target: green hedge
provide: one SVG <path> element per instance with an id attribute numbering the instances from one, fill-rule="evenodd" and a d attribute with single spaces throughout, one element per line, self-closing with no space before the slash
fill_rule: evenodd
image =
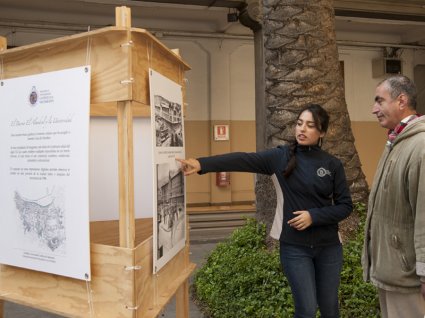
<path id="1" fill-rule="evenodd" d="M 195 273 L 193 287 L 194 296 L 206 315 L 212 318 L 249 317 L 262 318 L 281 318 L 292 317 L 294 311 L 291 293 L 288 283 L 281 270 L 278 248 L 269 251 L 265 243 L 266 237 L 266 229 L 264 224 L 257 223 L 254 219 L 248 219 L 245 227 L 235 230 L 227 241 L 218 244 L 206 260 L 206 264 Z M 348 243 L 344 245 L 344 265 L 341 277 L 340 298 L 341 318 L 364 318 L 379 317 L 379 306 L 376 291 L 372 285 L 363 282 L 360 260 L 361 255 L 363 222 L 361 222 L 357 237 Z M 364 216 L 364 206 L 356 205 L 359 215 Z"/>

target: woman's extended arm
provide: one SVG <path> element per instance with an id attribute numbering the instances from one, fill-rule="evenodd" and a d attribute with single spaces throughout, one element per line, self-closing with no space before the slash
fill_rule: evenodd
<path id="1" fill-rule="evenodd" d="M 194 159 L 177 159 L 181 164 L 181 168 L 186 177 L 195 173 L 203 174 L 213 172 L 245 172 L 266 174 L 270 175 L 276 172 L 279 167 L 284 168 L 283 160 L 285 155 L 285 151 L 278 148 L 274 148 L 259 152 L 235 152 Z"/>

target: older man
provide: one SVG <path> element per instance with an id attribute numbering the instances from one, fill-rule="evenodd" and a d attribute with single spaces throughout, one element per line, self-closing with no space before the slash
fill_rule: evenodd
<path id="1" fill-rule="evenodd" d="M 393 76 L 383 81 L 377 86 L 375 100 L 372 111 L 382 127 L 388 129 L 388 141 L 377 168 L 369 199 L 362 261 L 365 278 L 378 288 L 382 318 L 424 318 L 425 312 L 425 117 L 416 113 L 416 88 L 410 79 L 404 76 Z"/>

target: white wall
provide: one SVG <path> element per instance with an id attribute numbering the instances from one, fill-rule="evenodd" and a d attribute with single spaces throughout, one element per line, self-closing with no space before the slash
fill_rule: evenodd
<path id="1" fill-rule="evenodd" d="M 345 95 L 351 121 L 376 121 L 376 117 L 371 112 L 372 107 L 375 94 L 375 88 L 378 83 L 384 79 L 384 77 L 372 78 L 372 60 L 376 58 L 382 57 L 382 49 L 378 48 L 373 48 L 339 47 L 339 56 L 340 60 L 344 61 L 345 85 Z M 403 75 L 414 78 L 414 66 L 420 64 L 425 64 L 425 51 L 409 49 L 404 49 L 401 55 Z"/>
<path id="2" fill-rule="evenodd" d="M 170 48 L 179 48 L 182 58 L 191 66 L 192 70 L 186 73 L 187 82 L 187 97 L 188 109 L 186 120 L 255 120 L 255 89 L 254 66 L 254 50 L 253 41 L 233 39 L 173 39 L 165 38 L 160 40 Z"/>
<path id="3" fill-rule="evenodd" d="M 110 220 L 119 219 L 119 200 L 118 196 L 119 192 L 118 177 L 118 128 L 116 118 L 95 117 L 90 119 L 90 136 L 89 175 L 90 185 L 89 189 L 90 193 L 90 221 Z M 133 124 L 134 172 L 135 176 L 134 181 L 134 205 L 136 218 L 152 217 L 153 209 L 153 170 L 149 164 L 143 164 L 149 162 L 153 163 L 152 146 L 152 132 L 150 126 L 150 118 L 136 118 Z"/>
<path id="4" fill-rule="evenodd" d="M 191 69 L 190 71 L 186 72 L 185 76 L 187 80 L 186 87 L 186 102 L 188 105 L 186 117 L 187 120 L 208 120 L 210 111 L 210 76 L 210 53 L 201 46 L 197 41 L 182 39 L 178 41 L 159 38 L 159 40 L 172 49 L 178 48 L 183 59 L 190 65 Z"/>
<path id="5" fill-rule="evenodd" d="M 187 91 L 188 109 L 187 120 L 255 120 L 255 89 L 253 44 L 246 41 L 236 40 L 197 39 L 173 40 L 164 39 L 164 43 L 171 48 L 179 48 L 182 56 L 193 69 L 187 73 L 188 82 Z M 345 85 L 346 99 L 351 121 L 377 121 L 371 113 L 371 109 L 374 97 L 375 87 L 384 77 L 372 78 L 372 60 L 383 56 L 383 48 L 374 47 L 339 46 L 338 50 L 340 60 L 344 61 Z M 415 65 L 425 64 L 425 50 L 403 49 L 401 54 L 403 74 L 412 78 Z M 394 36 L 372 35 L 367 35 L 368 42 L 378 40 L 395 41 Z M 358 35 L 351 38 L 358 39 Z"/>

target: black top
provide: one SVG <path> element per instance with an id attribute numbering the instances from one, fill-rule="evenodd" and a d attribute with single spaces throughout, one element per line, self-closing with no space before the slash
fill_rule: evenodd
<path id="1" fill-rule="evenodd" d="M 292 244 L 315 247 L 339 243 L 338 230 L 338 222 L 349 216 L 352 210 L 352 199 L 346 181 L 343 165 L 337 158 L 322 150 L 317 146 L 302 146 L 298 145 L 295 151 L 297 164 L 291 175 L 286 179 L 283 174 L 289 159 L 289 146 L 283 146 L 255 153 L 248 153 L 238 152 L 202 158 L 198 159 L 201 165 L 200 174 L 211 172 L 227 171 L 250 172 L 271 175 L 275 174 L 283 191 L 284 199 L 284 214 L 282 232 L 279 240 Z M 287 225 L 287 221 L 296 216 L 291 212 L 308 209 L 313 222 L 311 226 L 304 230 L 300 231 Z"/>

